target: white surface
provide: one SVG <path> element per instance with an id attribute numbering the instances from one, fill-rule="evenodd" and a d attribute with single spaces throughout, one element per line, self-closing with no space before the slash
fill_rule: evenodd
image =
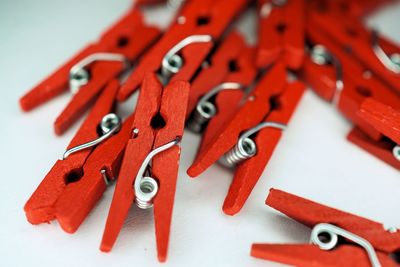
<path id="1" fill-rule="evenodd" d="M 157 266 L 152 214 L 132 212 L 111 254 L 101 253 L 98 248 L 113 191 L 111 187 L 75 235 L 67 235 L 56 224 L 33 226 L 27 223 L 23 210 L 24 203 L 54 163 L 62 154 L 76 127 L 60 138 L 54 136 L 51 127 L 52 121 L 70 97 L 65 95 L 30 113 L 24 114 L 18 109 L 18 98 L 86 43 L 97 38 L 100 32 L 128 8 L 130 0 L 53 1 L 49 0 L 31 1 L 2 0 L 0 4 L 0 83 L 2 124 L 0 143 L 1 153 L 2 183 L 0 187 L 0 203 L 1 211 L 0 244 L 1 266 Z M 241 213 L 231 218 L 220 211 L 232 175 L 215 165 L 197 180 L 190 179 L 184 174 L 194 155 L 198 138 L 189 133 L 184 137 L 182 161 L 176 196 L 168 262 L 164 266 L 278 266 L 278 265 L 249 257 L 250 245 L 254 242 L 285 242 L 292 243 L 307 242 L 311 231 L 300 224 L 278 215 L 263 203 L 270 187 L 280 188 L 328 205 L 388 224 L 400 227 L 400 215 L 398 211 L 400 186 L 399 172 L 347 142 L 344 137 L 351 127 L 331 106 L 317 98 L 312 92 L 307 92 L 266 170 Z M 400 41 L 399 23 L 400 5 L 382 11 L 371 21 L 387 34 Z"/>

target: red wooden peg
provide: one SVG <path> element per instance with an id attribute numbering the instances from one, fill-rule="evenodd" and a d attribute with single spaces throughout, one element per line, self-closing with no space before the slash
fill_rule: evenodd
<path id="1" fill-rule="evenodd" d="M 369 136 L 375 140 L 379 140 L 383 135 L 358 116 L 357 113 L 362 103 L 366 98 L 371 97 L 390 105 L 400 108 L 400 97 L 384 84 L 372 73 L 367 70 L 364 65 L 354 59 L 336 44 L 314 27 L 312 23 L 307 23 L 307 36 L 308 40 L 312 45 L 309 56 L 305 60 L 301 75 L 304 80 L 309 83 L 315 92 L 326 100 L 336 102 L 337 107 L 343 115 L 365 132 Z M 340 80 L 342 88 L 337 87 Z M 323 56 L 328 59 L 322 59 Z"/>
<path id="2" fill-rule="evenodd" d="M 258 0 L 259 26 L 259 43 L 257 59 L 257 67 L 264 68 L 270 65 L 278 59 L 286 63 L 289 68 L 297 70 L 301 67 L 304 58 L 305 10 L 305 0 Z"/>
<path id="3" fill-rule="evenodd" d="M 254 65 L 255 49 L 246 45 L 242 36 L 236 32 L 232 32 L 226 39 L 217 50 L 212 58 L 210 67 L 204 69 L 192 83 L 188 107 L 188 114 L 191 115 L 188 124 L 189 129 L 196 132 L 203 131 L 202 138 L 198 151 L 200 154 L 206 143 L 213 137 L 218 128 L 229 118 L 236 113 L 239 103 L 244 98 L 244 89 L 252 83 L 256 76 L 257 70 Z M 202 124 L 197 116 L 204 118 L 197 109 L 202 107 L 202 98 L 203 96 L 222 86 L 227 88 L 214 92 L 216 93 L 204 102 L 211 105 L 213 110 L 210 114 L 215 113 L 208 118 L 208 116 Z"/>
<path id="4" fill-rule="evenodd" d="M 393 2 L 393 0 L 354 0 L 350 1 L 344 0 L 313 0 L 308 2 L 308 8 L 319 10 L 321 12 L 327 12 L 340 18 L 351 17 L 351 18 L 362 19 L 366 16 L 387 4 Z"/>
<path id="5" fill-rule="evenodd" d="M 210 60 L 210 65 L 204 68 L 193 81 L 191 84 L 191 90 L 188 103 L 187 117 L 189 117 L 194 110 L 200 98 L 214 87 L 226 80 L 225 77 L 231 72 L 235 72 L 239 68 L 238 63 L 238 57 L 246 46 L 244 38 L 239 32 L 234 31 L 226 37 L 219 46 Z"/>
<path id="6" fill-rule="evenodd" d="M 257 154 L 237 166 L 235 172 L 233 180 L 231 184 L 223 205 L 223 210 L 226 214 L 233 215 L 239 212 L 245 203 L 262 174 L 270 159 L 282 135 L 282 130 L 274 128 L 268 128 L 268 127 L 259 131 L 254 140 L 257 145 Z M 264 122 L 275 122 L 287 125 L 297 106 L 305 90 L 304 84 L 299 82 L 293 82 L 295 83 L 288 84 L 284 92 L 274 100 L 274 106 L 271 111 L 264 120 Z"/>
<path id="7" fill-rule="evenodd" d="M 33 224 L 37 224 L 51 221 L 57 217 L 56 212 L 56 203 L 65 190 L 74 183 L 82 172 L 82 168 L 94 148 L 91 147 L 72 154 L 63 160 L 58 160 L 50 171 L 30 198 L 24 207 L 28 221 Z M 117 81 L 112 81 L 107 87 L 102 94 L 87 118 L 78 131 L 68 146 L 69 149 L 88 142 L 98 138 L 97 128 L 102 118 L 112 110 L 115 98 L 119 85 Z"/>
<path id="8" fill-rule="evenodd" d="M 283 64 L 278 64 L 261 80 L 247 102 L 235 112 L 230 118 L 224 121 L 225 125 L 219 122 L 220 125 L 215 124 L 216 120 L 206 128 L 212 132 L 203 143 L 197 156 L 192 165 L 188 170 L 188 174 L 193 177 L 198 175 L 221 157 L 223 162 L 231 166 L 236 165 L 235 174 L 223 206 L 223 210 L 226 214 L 233 215 L 240 211 L 266 166 L 281 136 L 280 132 L 288 122 L 305 89 L 303 84 L 296 82 L 287 86 L 285 69 Z M 247 137 L 241 137 L 261 126 Z M 246 150 L 253 146 L 254 153 Z M 256 135 L 254 139 L 247 140 L 252 135 Z M 243 155 L 240 149 L 245 149 Z M 248 143 L 241 146 L 241 142 Z"/>
<path id="9" fill-rule="evenodd" d="M 65 91 L 71 78 L 71 70 L 84 60 L 89 60 L 87 66 L 82 66 L 82 69 L 87 69 L 88 79 L 87 83 L 81 86 L 77 94 L 73 96 L 70 102 L 56 120 L 54 125 L 56 134 L 62 134 L 89 107 L 107 83 L 118 75 L 127 67 L 126 63 L 134 61 L 159 35 L 159 30 L 155 28 L 144 25 L 141 13 L 137 9 L 132 9 L 129 13 L 107 31 L 105 32 L 97 43 L 90 45 L 75 56 L 20 99 L 21 108 L 28 111 L 40 105 Z M 114 59 L 109 59 L 112 53 Z M 79 70 L 75 75 L 81 75 Z M 142 36 L 138 40 L 137 36 Z M 76 76 L 78 83 L 80 80 Z M 107 52 L 107 56 L 103 55 Z"/>
<path id="10" fill-rule="evenodd" d="M 218 41 L 226 28 L 239 13 L 245 8 L 248 3 L 246 0 L 236 0 L 232 1 L 226 0 L 192 0 L 184 4 L 179 13 L 175 21 L 163 36 L 142 59 L 138 65 L 122 87 L 118 95 L 118 99 L 122 101 L 126 99 L 138 88 L 147 72 L 158 72 L 161 68 L 161 72 L 169 73 L 163 78 L 174 80 L 180 80 L 189 81 L 193 76 L 204 61 L 213 46 L 213 42 Z M 163 67 L 163 60 L 174 69 L 175 73 Z M 173 51 L 177 44 L 179 47 L 178 51 Z M 168 57 L 170 51 L 173 53 L 173 57 Z"/>
<path id="11" fill-rule="evenodd" d="M 112 202 L 106 224 L 101 245 L 101 251 L 110 251 L 118 236 L 131 205 L 135 201 L 139 207 L 148 208 L 154 205 L 154 215 L 158 256 L 159 261 L 166 260 L 177 175 L 180 149 L 176 144 L 177 138 L 181 138 L 183 131 L 190 85 L 186 82 L 180 81 L 172 82 L 163 90 L 155 75 L 149 73 L 144 79 L 131 129 L 132 134 L 127 145 Z M 172 146 L 154 156 L 150 170 L 152 177 L 149 181 L 145 181 L 148 177 L 142 178 L 144 169 L 149 164 L 146 160 L 153 152 L 168 144 Z M 152 196 L 145 201 L 142 196 L 147 194 Z"/>
<path id="12" fill-rule="evenodd" d="M 230 122 L 219 130 L 210 141 L 209 143 L 197 157 L 187 171 L 190 177 L 195 177 L 199 175 L 222 157 L 227 152 L 236 145 L 239 136 L 242 131 L 252 128 L 263 120 L 270 110 L 270 99 L 277 96 L 283 92 L 286 84 L 286 72 L 283 64 L 278 63 L 262 78 L 248 99 L 246 103 L 236 114 L 230 121 Z"/>
<path id="13" fill-rule="evenodd" d="M 400 247 L 400 232 L 392 228 L 387 229 L 381 224 L 355 215 L 332 208 L 314 202 L 279 190 L 271 189 L 267 199 L 266 204 L 273 208 L 278 210 L 295 220 L 310 227 L 315 227 L 321 224 L 330 224 L 341 229 L 366 240 L 373 249 L 372 254 L 375 254 L 381 266 L 398 266 L 394 259 L 390 258 L 393 253 L 397 253 Z M 299 266 L 363 266 L 371 266 L 371 258 L 367 255 L 366 250 L 353 240 L 349 239 L 354 237 L 349 236 L 345 237 L 348 242 L 344 243 L 340 240 L 329 250 L 323 250 L 314 244 L 301 244 L 295 245 L 287 244 L 253 244 L 251 254 L 256 257 Z M 332 234 L 332 232 L 319 232 L 324 233 Z"/>
<path id="14" fill-rule="evenodd" d="M 364 25 L 359 21 L 349 18 L 342 18 L 339 20 L 335 16 L 316 10 L 310 10 L 308 20 L 311 25 L 330 38 L 334 42 L 338 44 L 341 48 L 347 51 L 351 51 L 352 55 L 374 74 L 391 88 L 398 94 L 400 94 L 400 68 L 396 61 L 400 54 L 400 47 L 382 36 L 378 37 L 374 37 L 374 33 L 366 29 Z"/>
<path id="15" fill-rule="evenodd" d="M 364 120 L 378 131 L 385 137 L 378 140 L 374 140 L 362 133 L 359 129 L 355 128 L 348 135 L 348 140 L 364 149 L 384 161 L 397 169 L 400 169 L 400 111 L 396 110 L 389 106 L 381 103 L 371 98 L 372 99 L 366 99 L 361 106 L 358 114 L 360 118 Z"/>

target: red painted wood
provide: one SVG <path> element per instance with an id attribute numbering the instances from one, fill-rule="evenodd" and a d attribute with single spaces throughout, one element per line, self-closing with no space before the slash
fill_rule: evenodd
<path id="1" fill-rule="evenodd" d="M 217 42 L 226 28 L 239 13 L 245 8 L 249 1 L 243 0 L 222 0 L 218 1 L 212 0 L 193 0 L 187 2 L 182 8 L 177 16 L 185 19 L 185 23 L 174 22 L 162 37 L 144 56 L 122 87 L 118 95 L 118 99 L 122 101 L 126 100 L 141 84 L 144 76 L 148 72 L 156 72 L 160 69 L 163 58 L 168 51 L 182 40 L 191 35 L 204 34 L 211 35 Z M 189 81 L 203 62 L 213 46 L 213 43 L 200 43 L 187 46 L 182 51 L 184 65 L 178 73 L 173 76 L 171 80 L 180 80 Z M 204 24 L 198 23 L 201 18 L 205 20 Z"/>
<path id="2" fill-rule="evenodd" d="M 369 153 L 390 165 L 399 170 L 400 170 L 400 163 L 394 156 L 392 152 L 393 147 L 395 144 L 389 140 L 379 139 L 381 140 L 376 140 L 372 139 L 361 130 L 356 127 L 354 127 L 347 136 L 347 140 L 358 146 Z"/>
<path id="3" fill-rule="evenodd" d="M 153 149 L 170 142 L 183 135 L 183 131 L 190 85 L 186 82 L 180 81 L 172 82 L 163 90 L 155 74 L 147 74 L 145 78 L 141 89 L 133 123 L 131 129 L 139 128 L 139 134 L 130 138 L 127 145 L 109 213 L 104 231 L 100 249 L 104 251 L 110 251 L 115 242 L 122 227 L 130 207 L 134 202 L 134 190 L 133 186 L 137 172 L 145 158 Z M 180 147 L 174 147 L 157 155 L 152 161 L 152 172 L 159 184 L 159 190 L 154 200 L 154 216 L 156 228 L 156 234 L 158 257 L 161 262 L 166 260 L 175 190 L 180 152 Z M 151 121 L 159 112 L 167 124 L 162 129 L 152 129 Z"/>
<path id="4" fill-rule="evenodd" d="M 257 67 L 264 68 L 279 60 L 285 62 L 288 67 L 292 69 L 298 69 L 301 67 L 304 57 L 305 29 L 305 0 L 297 0 L 287 1 L 286 4 L 280 7 L 273 4 L 271 0 L 258 0 L 259 30 L 258 34 L 259 38 L 259 42 L 257 60 Z M 261 11 L 266 3 L 271 5 L 271 12 L 267 15 L 263 16 Z"/>
<path id="5" fill-rule="evenodd" d="M 400 246 L 400 232 L 391 233 L 385 230 L 382 224 L 339 210 L 308 200 L 280 190 L 271 189 L 266 202 L 267 205 L 281 212 L 295 220 L 310 227 L 312 227 L 320 223 L 329 223 L 337 226 L 355 234 L 367 240 L 374 248 L 380 262 L 382 266 L 399 266 L 391 256 L 392 253 L 398 253 Z M 251 250 L 251 255 L 257 258 L 279 262 L 296 266 L 329 266 L 333 267 L 346 266 L 371 266 L 371 263 L 364 248 L 356 244 L 344 242 L 339 239 L 338 245 L 333 250 L 321 250 L 317 245 L 307 244 L 253 244 Z"/>
<path id="6" fill-rule="evenodd" d="M 197 157 L 189 168 L 187 172 L 191 177 L 195 177 L 199 175 L 219 159 L 236 144 L 237 141 L 241 132 L 251 128 L 260 123 L 270 110 L 270 99 L 275 96 L 277 96 L 283 91 L 286 84 L 286 71 L 284 65 L 280 63 L 278 63 L 262 78 L 246 102 L 232 119 L 212 138 L 207 146 Z"/>
<path id="7" fill-rule="evenodd" d="M 326 47 L 339 61 L 343 69 L 343 77 L 344 87 L 342 91 L 338 107 L 341 113 L 348 119 L 367 134 L 374 140 L 379 140 L 383 135 L 364 120 L 360 118 L 357 114 L 363 101 L 369 97 L 372 97 L 387 104 L 400 108 L 400 100 L 399 96 L 377 78 L 376 75 L 368 76 L 365 75 L 365 66 L 361 63 L 357 61 L 313 26 L 310 22 L 307 26 L 307 38 L 314 44 L 320 44 Z M 319 95 L 326 100 L 331 101 L 336 90 L 336 73 L 334 67 L 330 65 L 326 66 L 320 66 L 314 63 L 307 57 L 305 61 L 301 76 L 312 88 Z"/>
<path id="8" fill-rule="evenodd" d="M 24 208 L 28 221 L 33 224 L 37 224 L 50 221 L 55 219 L 55 204 L 60 197 L 65 191 L 70 184 L 67 183 L 69 176 L 75 173 L 79 176 L 82 172 L 82 168 L 93 148 L 89 148 L 72 154 L 67 158 L 63 160 L 58 160 L 30 198 Z M 107 87 L 99 98 L 92 110 L 70 143 L 67 149 L 80 145 L 98 138 L 97 128 L 103 117 L 111 111 L 113 107 L 115 96 L 119 86 L 118 81 L 113 80 Z"/>
<path id="9" fill-rule="evenodd" d="M 395 143 L 400 144 L 400 110 L 396 110 L 390 106 L 381 103 L 371 98 L 364 100 L 358 113 L 359 116 L 366 121 L 383 134 L 395 142 Z"/>
<path id="10" fill-rule="evenodd" d="M 370 267 L 371 265 L 369 258 L 364 249 L 360 247 L 352 245 L 341 245 L 333 250 L 325 251 L 314 245 L 306 244 L 253 244 L 251 250 L 251 256 L 258 258 L 278 262 L 285 264 L 301 267 L 341 267 L 345 266 L 364 267 Z M 387 267 L 392 267 L 399 266 L 386 254 L 378 251 L 377 256 L 382 266 Z"/>
<path id="11" fill-rule="evenodd" d="M 266 202 L 267 205 L 283 213 L 289 217 L 307 226 L 312 227 L 320 223 L 329 223 L 335 225 L 362 237 L 370 242 L 376 250 L 388 253 L 394 252 L 400 249 L 400 232 L 391 233 L 385 230 L 382 224 L 339 210 L 311 201 L 283 191 L 274 189 L 271 189 Z"/>
<path id="12" fill-rule="evenodd" d="M 105 32 L 97 43 L 90 45 L 71 59 L 38 85 L 21 98 L 20 102 L 22 109 L 28 111 L 50 100 L 61 93 L 66 91 L 68 87 L 69 73 L 71 67 L 86 57 L 94 53 L 103 52 L 119 53 L 124 55 L 132 62 L 141 55 L 160 34 L 159 30 L 153 27 L 144 25 L 142 15 L 138 10 L 132 8 L 124 17 Z M 122 63 L 110 62 L 95 62 L 90 66 L 91 78 L 88 84 L 82 87 L 77 95 L 73 96 L 70 102 L 64 110 L 58 117 L 54 125 L 56 134 L 61 134 L 87 110 L 104 87 L 110 80 L 116 77 L 122 72 L 123 68 Z"/>
<path id="13" fill-rule="evenodd" d="M 400 94 L 400 75 L 394 73 L 387 69 L 379 60 L 374 53 L 371 44 L 371 33 L 360 23 L 362 22 L 349 18 L 343 18 L 339 20 L 333 16 L 328 15 L 314 10 L 308 13 L 308 23 L 312 25 L 321 32 L 326 34 L 329 38 L 343 49 L 351 50 L 354 57 L 363 64 L 378 77 L 394 90 L 398 94 Z M 385 49 L 387 53 L 400 52 L 400 47 L 396 45 L 388 39 L 381 36 L 379 42 L 384 50 Z"/>
<path id="14" fill-rule="evenodd" d="M 282 131 L 274 128 L 263 128 L 256 136 L 253 140 L 254 140 L 257 146 L 257 154 L 239 164 L 236 168 L 233 180 L 231 184 L 227 195 L 224 202 L 223 209 L 224 213 L 230 215 L 234 215 L 239 212 L 245 203 L 266 167 L 282 135 Z M 304 84 L 298 82 L 287 85 L 285 91 L 277 98 L 278 108 L 272 110 L 264 120 L 267 122 L 277 122 L 288 125 L 289 121 L 293 114 L 305 90 Z"/>

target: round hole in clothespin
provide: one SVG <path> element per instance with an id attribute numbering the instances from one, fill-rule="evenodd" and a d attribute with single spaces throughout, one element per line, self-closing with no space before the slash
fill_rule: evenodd
<path id="1" fill-rule="evenodd" d="M 371 97 L 372 95 L 372 93 L 370 89 L 364 86 L 357 86 L 356 88 L 356 92 L 362 96 L 365 97 Z"/>
<path id="2" fill-rule="evenodd" d="M 389 257 L 395 262 L 399 264 L 400 264 L 400 250 L 393 252 L 389 254 Z"/>

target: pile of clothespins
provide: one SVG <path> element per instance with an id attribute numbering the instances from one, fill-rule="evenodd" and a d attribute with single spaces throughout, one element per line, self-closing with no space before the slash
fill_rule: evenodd
<path id="1" fill-rule="evenodd" d="M 24 111 L 30 111 L 70 89 L 71 100 L 54 122 L 55 133 L 61 135 L 89 109 L 88 115 L 71 141 L 61 159 L 57 161 L 25 205 L 27 220 L 33 224 L 46 223 L 56 219 L 67 233 L 75 232 L 102 196 L 110 182 L 117 181 L 101 244 L 101 251 L 111 251 L 132 204 L 144 209 L 153 208 L 154 212 L 158 257 L 161 262 L 166 259 L 180 154 L 179 144 L 186 128 L 203 136 L 194 161 L 186 173 L 195 178 L 216 162 L 236 170 L 223 206 L 224 213 L 234 215 L 240 211 L 265 168 L 307 85 L 323 99 L 332 103 L 354 126 L 347 139 L 395 168 L 400 170 L 400 47 L 363 24 L 363 16 L 392 1 L 386 0 L 260 0 L 255 3 L 249 0 L 187 0 L 180 4 L 173 21 L 165 32 L 143 23 L 141 7 L 166 3 L 161 0 L 140 0 L 118 21 L 103 33 L 97 42 L 88 45 L 21 98 L 20 105 Z M 394 256 L 400 250 L 400 232 L 381 224 L 321 205 L 272 188 L 266 203 L 313 229 L 312 244 L 290 245 L 254 244 L 252 256 L 300 266 L 399 266 Z M 247 8 L 257 8 L 258 40 L 256 47 L 248 45 L 243 37 L 232 25 Z M 130 116 L 122 118 L 115 113 L 117 104 L 125 101 L 136 92 L 140 94 Z"/>

